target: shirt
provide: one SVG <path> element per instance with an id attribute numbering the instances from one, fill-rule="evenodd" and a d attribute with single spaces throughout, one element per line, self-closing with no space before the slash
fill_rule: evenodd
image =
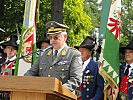
<path id="1" fill-rule="evenodd" d="M 84 62 L 82 67 L 82 71 L 84 71 L 86 67 L 89 63 L 90 62 L 90 58 L 85 61 Z"/>
<path id="2" fill-rule="evenodd" d="M 63 44 L 65 45 L 61 47 L 58 51 L 57 55 L 60 53 L 65 46 L 67 44 Z M 53 56 L 55 52 L 55 49 L 53 49 Z"/>
<path id="3" fill-rule="evenodd" d="M 8 61 L 12 61 L 16 59 L 16 55 L 10 59 L 7 57 L 6 62 Z"/>
<path id="4" fill-rule="evenodd" d="M 133 72 L 133 63 L 129 64 L 126 63 L 126 66 L 129 65 L 131 66 L 129 69 L 129 74 L 128 75 L 132 74 L 130 73 Z M 127 68 L 127 67 L 124 69 L 126 70 Z M 124 72 L 125 72 L 126 71 L 124 71 Z"/>

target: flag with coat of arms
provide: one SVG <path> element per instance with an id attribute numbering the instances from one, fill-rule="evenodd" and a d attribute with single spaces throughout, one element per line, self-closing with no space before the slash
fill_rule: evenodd
<path id="1" fill-rule="evenodd" d="M 100 34 L 104 34 L 104 37 L 102 45 L 102 51 L 100 55 L 100 65 L 99 72 L 103 77 L 105 79 L 104 94 L 104 100 L 107 100 L 107 97 L 110 100 L 116 100 L 117 96 L 118 96 L 119 88 L 119 48 L 120 32 L 121 14 L 121 0 L 103 0 L 102 16 L 103 15 L 104 15 L 101 20 L 102 25 L 100 25 Z M 107 18 L 107 24 L 105 20 L 106 20 Z"/>
<path id="2" fill-rule="evenodd" d="M 36 51 L 36 21 L 38 6 L 38 0 L 26 0 L 25 3 L 25 8 L 24 17 L 22 29 L 20 39 L 19 47 L 18 51 L 17 58 L 30 54 L 32 55 L 27 56 L 22 59 L 16 61 L 15 72 L 14 74 L 18 76 L 23 76 L 26 71 L 30 68 L 31 68 L 32 63 L 34 63 L 36 59 L 36 53 L 33 53 L 34 52 Z M 31 54 L 32 52 L 33 54 Z"/>

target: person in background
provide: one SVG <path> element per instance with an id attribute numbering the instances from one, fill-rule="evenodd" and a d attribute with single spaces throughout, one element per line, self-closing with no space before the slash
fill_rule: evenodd
<path id="1" fill-rule="evenodd" d="M 18 46 L 16 42 L 17 40 L 17 36 L 15 35 L 11 35 L 10 38 L 10 40 L 5 42 L 2 44 L 1 44 L 4 49 L 5 54 L 6 52 L 6 57 L 4 58 L 6 58 L 4 62 L 5 64 L 4 63 L 1 69 L 1 75 L 14 75 L 14 71 L 15 67 L 14 69 L 15 62 L 13 61 L 12 63 L 12 60 L 16 59 L 17 49 L 18 51 Z"/>
<path id="2" fill-rule="evenodd" d="M 125 60 L 126 62 L 120 66 L 120 82 L 119 99 L 122 100 L 133 100 L 133 40 L 131 40 L 128 45 L 124 47 L 120 47 L 120 53 L 121 53 L 125 56 Z"/>
<path id="3" fill-rule="evenodd" d="M 103 94 L 104 86 L 104 79 L 102 77 L 99 73 L 98 65 L 95 61 L 94 62 L 91 58 L 94 46 L 95 42 L 94 44 L 94 39 L 89 36 L 87 36 L 83 42 L 82 42 L 80 46 L 75 46 L 75 48 L 76 48 L 81 52 L 83 64 L 82 69 L 83 74 L 82 79 L 82 83 L 78 89 L 76 91 L 77 97 L 78 95 L 78 100 L 103 100 L 104 98 L 104 92 Z"/>
<path id="4" fill-rule="evenodd" d="M 42 40 L 37 42 L 37 44 L 36 42 L 37 48 L 42 49 L 43 49 L 49 46 L 50 45 L 50 41 L 45 35 Z"/>
<path id="5" fill-rule="evenodd" d="M 41 40 L 36 43 L 37 47 L 39 50 L 39 52 L 37 52 L 37 57 L 43 54 L 43 50 L 49 46 L 50 46 L 50 40 L 46 37 L 48 36 L 46 36 L 42 37 L 42 40 Z"/>
<path id="6" fill-rule="evenodd" d="M 12 60 L 16 59 L 17 49 L 18 51 L 18 46 L 16 42 L 17 42 L 17 36 L 15 35 L 11 35 L 10 38 L 10 40 L 5 42 L 1 44 L 4 49 L 4 51 L 6 54 L 5 60 L 2 65 L 0 74 L 6 76 L 10 76 L 14 75 L 15 63 L 16 62 Z M 0 91 L 0 100 L 10 100 L 10 92 L 8 91 Z"/>
<path id="7" fill-rule="evenodd" d="M 68 46 L 66 43 L 67 38 L 67 34 L 66 29 L 67 31 L 68 27 L 64 25 L 54 21 L 51 21 L 46 24 L 46 28 L 47 28 L 48 32 L 47 34 L 50 40 L 50 44 L 54 47 L 50 49 L 45 50 L 42 56 L 39 56 L 38 60 L 36 62 L 25 74 L 25 76 L 33 76 L 50 77 L 55 77 L 61 81 L 63 85 L 64 86 L 72 92 L 74 92 L 77 87 L 81 84 L 82 74 L 82 64 L 81 53 L 77 50 Z"/>

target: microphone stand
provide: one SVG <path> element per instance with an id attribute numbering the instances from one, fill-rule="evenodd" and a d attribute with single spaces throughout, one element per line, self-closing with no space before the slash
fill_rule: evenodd
<path id="1" fill-rule="evenodd" d="M 11 62 L 13 62 L 24 58 L 38 52 L 43 52 L 51 48 L 53 48 L 53 46 L 52 45 L 48 46 L 48 47 L 44 49 L 40 49 L 36 51 L 23 56 L 23 55 L 20 57 L 10 61 L 5 62 L 1 64 L 0 65 L 1 66 L 2 66 Z"/>

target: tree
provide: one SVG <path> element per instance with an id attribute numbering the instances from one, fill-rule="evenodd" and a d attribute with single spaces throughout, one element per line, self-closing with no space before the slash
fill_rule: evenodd
<path id="1" fill-rule="evenodd" d="M 42 35 L 46 34 L 47 30 L 46 31 L 45 25 L 47 22 L 51 20 L 51 0 L 40 0 L 39 13 L 39 20 L 37 26 L 37 40 L 42 40 L 43 36 Z"/>
<path id="2" fill-rule="evenodd" d="M 18 0 L 14 0 L 12 3 L 12 0 L 1 0 L 0 3 L 0 10 L 1 10 L 0 14 L 1 12 L 0 17 L 0 28 L 4 29 L 5 31 L 5 33 L 1 33 L 0 41 L 4 39 L 6 37 L 12 34 L 17 34 L 17 29 L 19 29 L 19 33 L 20 32 L 23 20 L 21 19 L 23 19 L 24 5 L 24 1 L 22 1 L 22 0 L 18 2 Z"/>
<path id="3" fill-rule="evenodd" d="M 99 7 L 101 3 L 97 3 L 97 0 L 85 0 L 84 3 L 83 7 L 84 5 L 84 10 L 91 19 L 92 25 L 94 26 L 92 30 L 92 32 L 93 32 L 95 28 L 99 28 L 100 26 L 100 12 Z"/>
<path id="4" fill-rule="evenodd" d="M 122 25 L 121 32 L 122 34 L 121 39 L 121 43 L 122 45 L 126 45 L 128 41 L 131 41 L 129 40 L 133 39 L 133 16 L 132 18 L 133 14 L 133 1 L 131 0 L 122 0 L 122 17 L 121 21 L 122 19 L 121 27 Z"/>
<path id="5" fill-rule="evenodd" d="M 91 24 L 91 19 L 84 11 L 83 4 L 83 0 L 65 0 L 63 8 L 63 24 L 64 24 L 70 27 L 70 29 L 68 33 L 69 37 L 68 42 L 70 46 L 79 45 L 83 39 L 86 35 L 89 35 L 89 33 L 93 27 Z M 4 29 L 7 32 L 2 34 L 5 36 L 1 37 L 0 36 L 0 41 L 4 40 L 3 39 L 11 34 L 17 34 L 18 30 L 17 32 L 18 29 L 20 34 L 21 32 L 22 25 L 23 23 L 23 19 L 25 4 L 24 0 L 20 0 L 22 1 L 14 0 L 12 3 L 12 0 L 2 0 L 2 2 L 0 2 L 2 6 L 1 7 L 1 12 L 3 12 L 3 14 L 1 14 L 0 19 L 1 25 L 0 23 L 0 28 Z M 40 0 L 39 16 L 39 20 L 37 26 L 37 40 L 39 40 L 42 36 L 45 32 L 46 34 L 45 24 L 52 19 L 51 12 L 51 1 L 49 0 Z"/>
<path id="6" fill-rule="evenodd" d="M 83 0 L 65 0 L 64 5 L 64 13 L 63 11 L 64 18 L 63 20 L 64 24 L 68 25 L 70 28 L 68 35 L 69 35 L 68 42 L 69 45 L 72 46 L 79 45 L 87 35 L 89 35 L 90 32 L 93 27 L 91 22 L 91 18 L 88 16 L 84 10 L 83 4 Z"/>
<path id="7" fill-rule="evenodd" d="M 63 12 L 62 14 L 63 9 L 63 5 L 65 0 L 52 0 L 51 12 L 52 14 L 52 20 L 56 21 L 57 22 L 62 23 L 63 21 Z"/>

